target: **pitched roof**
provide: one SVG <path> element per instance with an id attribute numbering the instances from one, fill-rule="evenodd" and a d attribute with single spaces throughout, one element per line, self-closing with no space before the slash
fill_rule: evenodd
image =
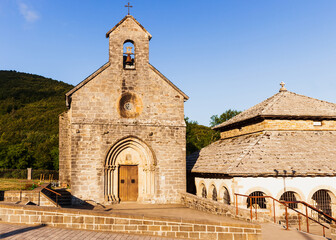
<path id="1" fill-rule="evenodd" d="M 152 37 L 152 36 L 138 21 L 131 15 L 126 15 L 123 19 L 110 30 L 106 33 L 106 38 L 108 38 L 111 32 L 112 32 L 116 29 L 127 19 L 132 19 L 135 23 L 139 25 L 139 27 L 148 35 L 149 41 Z"/>
<path id="2" fill-rule="evenodd" d="M 75 86 L 75 87 L 65 94 L 66 96 L 66 106 L 69 107 L 70 101 L 70 99 L 71 95 L 85 85 L 110 66 L 112 64 L 109 62 L 107 62 L 97 70 L 85 79 Z"/>
<path id="3" fill-rule="evenodd" d="M 234 124 L 238 124 L 241 122 L 258 117 L 276 117 L 307 118 L 311 117 L 316 118 L 336 118 L 336 104 L 301 95 L 288 91 L 281 91 L 276 94 L 262 102 L 246 110 L 234 117 L 225 122 L 214 127 L 214 129 L 219 129 Z"/>
<path id="4" fill-rule="evenodd" d="M 89 82 L 106 69 L 112 64 L 109 62 L 108 62 L 105 64 L 89 76 L 81 82 L 68 92 L 66 94 L 66 104 L 69 108 L 70 101 L 70 98 L 72 94 L 78 90 Z M 175 85 L 152 65 L 148 63 L 150 68 L 151 69 L 155 72 L 164 80 L 178 92 L 183 96 L 185 101 L 189 99 L 189 97 L 181 90 Z"/>
<path id="5" fill-rule="evenodd" d="M 241 136 L 217 141 L 204 148 L 200 151 L 199 156 L 196 155 L 197 160 L 192 170 L 195 173 L 217 173 L 232 176 L 279 176 L 283 175 L 306 176 L 317 176 L 336 175 L 336 131 L 266 131 L 264 132 Z"/>

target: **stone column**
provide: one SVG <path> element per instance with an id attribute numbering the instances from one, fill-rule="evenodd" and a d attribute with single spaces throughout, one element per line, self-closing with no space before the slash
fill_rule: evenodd
<path id="1" fill-rule="evenodd" d="M 27 168 L 27 180 L 31 180 L 32 178 L 32 168 Z"/>

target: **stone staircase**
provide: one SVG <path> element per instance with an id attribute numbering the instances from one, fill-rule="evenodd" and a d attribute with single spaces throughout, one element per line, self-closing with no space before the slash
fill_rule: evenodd
<path id="1" fill-rule="evenodd" d="M 52 191 L 56 192 L 60 194 L 60 196 L 58 196 L 54 193 L 46 189 L 43 189 L 41 192 L 46 196 L 48 197 L 50 201 L 51 201 L 56 205 L 58 204 L 59 207 L 63 207 L 62 208 L 71 206 L 72 202 L 72 196 L 70 192 L 66 189 L 58 189 L 52 190 Z M 49 185 L 47 188 L 51 190 Z"/>

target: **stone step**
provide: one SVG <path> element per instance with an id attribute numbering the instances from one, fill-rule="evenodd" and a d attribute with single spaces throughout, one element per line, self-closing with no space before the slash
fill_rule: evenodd
<path id="1" fill-rule="evenodd" d="M 66 206 L 70 206 L 72 203 L 72 196 L 70 192 L 65 189 L 55 189 L 57 190 L 52 190 L 60 194 L 62 195 L 60 196 L 58 196 L 57 201 L 58 205 L 60 205 L 62 207 Z M 50 198 L 50 199 L 56 203 L 56 195 L 53 193 L 47 190 L 45 190 L 42 192 Z"/>

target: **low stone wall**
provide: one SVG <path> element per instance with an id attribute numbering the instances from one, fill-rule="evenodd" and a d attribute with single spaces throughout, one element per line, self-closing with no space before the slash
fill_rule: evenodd
<path id="1" fill-rule="evenodd" d="M 56 206 L 54 202 L 50 200 L 48 196 L 46 196 L 43 192 L 36 190 L 37 191 L 31 190 L 21 191 L 17 190 L 19 191 L 4 191 L 4 201 L 7 202 L 20 202 L 24 203 L 29 201 L 39 206 Z"/>
<path id="2" fill-rule="evenodd" d="M 187 207 L 201 211 L 214 214 L 219 215 L 230 217 L 237 219 L 246 221 L 251 223 L 250 214 L 249 210 L 239 208 L 238 215 L 236 215 L 236 210 L 235 206 L 229 205 L 219 202 L 211 200 L 206 198 L 202 198 L 192 194 L 183 192 L 180 192 L 181 204 Z M 258 222 L 273 222 L 273 218 L 266 213 L 258 212 Z"/>
<path id="3" fill-rule="evenodd" d="M 0 204 L 0 217 L 2 222 L 32 224 L 44 224 L 56 227 L 117 232 L 129 233 L 182 238 L 189 239 L 218 239 L 235 240 L 239 239 L 246 240 L 261 240 L 261 230 L 260 225 L 248 223 L 236 224 L 221 222 L 217 222 L 190 220 L 181 219 L 181 218 L 145 216 L 141 215 L 133 215 L 119 214 L 86 210 L 63 209 L 59 208 L 32 206 L 21 206 L 5 203 Z"/>
<path id="4" fill-rule="evenodd" d="M 336 225 L 335 224 L 331 224 L 330 226 L 331 232 L 331 238 L 332 240 L 336 240 Z"/>

